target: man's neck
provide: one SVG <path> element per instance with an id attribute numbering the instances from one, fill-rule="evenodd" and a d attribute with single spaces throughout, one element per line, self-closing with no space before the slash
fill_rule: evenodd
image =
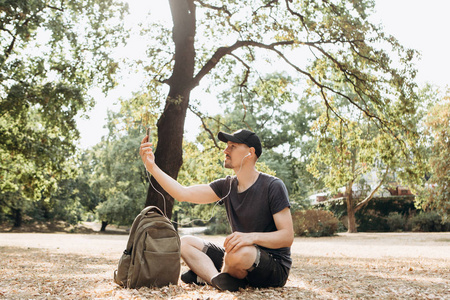
<path id="1" fill-rule="evenodd" d="M 246 190 L 252 186 L 255 183 L 259 176 L 260 172 L 258 171 L 253 167 L 252 168 L 244 169 L 240 170 L 236 175 L 238 179 L 238 192 L 242 192 Z"/>

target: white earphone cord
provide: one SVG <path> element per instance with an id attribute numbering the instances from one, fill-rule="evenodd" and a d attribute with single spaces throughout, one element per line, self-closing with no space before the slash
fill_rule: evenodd
<path id="1" fill-rule="evenodd" d="M 170 222 L 175 223 L 181 226 L 189 225 L 190 224 L 196 221 L 201 221 L 206 223 L 211 221 L 214 216 L 214 210 L 217 205 L 226 198 L 228 197 L 231 191 L 232 184 L 233 180 L 231 177 L 230 181 L 230 185 L 228 193 L 223 197 L 217 201 L 216 202 L 212 209 L 211 216 L 209 220 L 197 219 L 191 220 L 190 222 L 182 224 L 178 222 L 174 221 Z M 163 198 L 164 207 L 164 211 L 163 212 L 165 217 L 168 218 L 167 216 L 166 207 L 166 199 L 164 195 L 158 190 L 154 186 L 151 181 L 150 174 L 146 168 L 145 167 L 145 163 L 144 166 L 148 180 L 153 189 Z M 243 157 L 240 164 L 240 168 L 236 174 L 235 178 L 237 178 L 237 176 L 240 172 L 242 168 L 243 160 L 250 155 L 252 153 L 248 153 L 247 155 Z"/>

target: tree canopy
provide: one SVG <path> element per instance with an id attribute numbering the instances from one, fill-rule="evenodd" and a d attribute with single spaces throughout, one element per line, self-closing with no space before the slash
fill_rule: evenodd
<path id="1" fill-rule="evenodd" d="M 139 126 L 135 127 L 127 127 L 123 120 L 129 116 L 118 113 L 110 113 L 108 117 L 108 126 L 109 132 L 107 137 L 101 142 L 88 151 L 88 155 L 86 159 L 91 167 L 90 169 L 85 169 L 87 180 L 92 190 L 99 199 L 96 209 L 99 219 L 103 224 L 102 230 L 109 224 L 126 225 L 131 224 L 137 214 L 141 211 L 144 206 L 145 194 L 147 183 L 147 176 L 138 152 L 138 147 L 143 135 L 143 128 Z"/>
<path id="2" fill-rule="evenodd" d="M 148 58 L 140 61 L 148 72 L 149 102 L 157 102 L 165 98 L 165 102 L 160 102 L 162 112 L 158 121 L 158 145 L 155 153 L 157 164 L 175 179 L 182 164 L 182 144 L 186 112 L 191 102 L 191 91 L 195 88 L 213 91 L 219 88 L 244 87 L 255 82 L 266 67 L 273 69 L 280 66 L 310 84 L 309 89 L 303 84 L 297 88 L 306 90 L 311 97 L 318 97 L 329 113 L 340 117 L 342 113 L 330 104 L 338 96 L 361 111 L 381 128 L 395 136 L 394 129 L 409 125 L 407 120 L 400 120 L 400 115 L 413 113 L 416 96 L 414 79 L 416 70 L 412 67 L 417 51 L 403 48 L 395 38 L 383 32 L 380 26 L 370 23 L 369 18 L 375 3 L 370 0 L 356 2 L 319 0 L 301 1 L 256 1 L 245 2 L 233 1 L 169 0 L 172 15 L 173 27 L 168 27 L 163 24 L 147 24 L 143 34 L 149 39 Z M 153 191 L 149 190 L 146 204 L 161 205 Z M 163 96 L 165 85 L 169 86 L 167 96 Z M 342 84 L 348 88 L 341 89 Z"/>
<path id="3" fill-rule="evenodd" d="M 403 184 L 412 187 L 421 183 L 426 169 L 426 155 L 421 151 L 419 135 L 408 135 L 405 130 L 396 129 L 396 136 L 391 135 L 371 122 L 359 110 L 349 107 L 350 115 L 347 119 L 331 117 L 324 112 L 321 117 L 317 119 L 313 127 L 314 132 L 318 139 L 316 150 L 311 156 L 311 162 L 308 167 L 309 171 L 324 182 L 330 193 L 335 195 L 339 192 L 345 197 L 346 201 L 349 232 L 357 232 L 356 226 L 355 213 L 371 200 L 378 191 L 386 188 L 391 184 L 399 185 Z"/>
<path id="4" fill-rule="evenodd" d="M 428 209 L 430 208 L 439 211 L 447 220 L 450 214 L 450 130 L 450 93 L 448 89 L 440 101 L 433 106 L 426 117 L 426 131 L 432 137 L 431 151 L 429 160 L 431 175 L 430 179 L 425 187 L 425 196 L 422 200 L 424 208 Z"/>
<path id="5" fill-rule="evenodd" d="M 0 2 L 0 151 L 1 164 L 0 197 L 2 210 L 15 216 L 17 225 L 20 225 L 20 212 L 26 202 L 48 197 L 56 189 L 58 181 L 72 176 L 75 168 L 68 166 L 68 158 L 75 153 L 75 141 L 80 137 L 74 118 L 93 104 L 93 99 L 88 96 L 88 89 L 94 85 L 103 87 L 105 91 L 115 85 L 114 74 L 118 66 L 111 56 L 111 47 L 115 47 L 121 40 L 121 25 L 112 25 L 108 20 L 112 18 L 120 18 L 127 8 L 112 0 L 48 1 L 5 0 Z"/>

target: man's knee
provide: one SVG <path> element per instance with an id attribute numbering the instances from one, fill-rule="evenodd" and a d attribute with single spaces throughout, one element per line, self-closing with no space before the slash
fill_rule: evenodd
<path id="1" fill-rule="evenodd" d="M 182 236 L 180 239 L 181 244 L 180 249 L 182 257 L 183 256 L 187 254 L 191 251 L 196 250 L 202 251 L 204 246 L 204 244 L 203 240 L 197 237 L 189 235 L 185 235 L 187 236 Z"/>
<path id="2" fill-rule="evenodd" d="M 234 268 L 244 270 L 251 268 L 256 258 L 257 254 L 257 250 L 255 246 L 244 246 L 246 247 L 242 247 L 235 252 L 233 253 L 226 253 L 224 260 L 225 260 L 225 265 L 231 268 Z"/>

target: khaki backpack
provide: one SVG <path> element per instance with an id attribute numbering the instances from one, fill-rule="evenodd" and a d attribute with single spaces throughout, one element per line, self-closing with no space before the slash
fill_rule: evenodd
<path id="1" fill-rule="evenodd" d="M 160 287 L 172 284 L 177 284 L 180 272 L 180 238 L 169 219 L 164 216 L 160 209 L 154 206 L 148 206 L 142 210 L 140 214 L 136 217 L 132 225 L 126 248 L 119 261 L 118 268 L 114 273 L 114 281 L 121 286 L 128 288 L 138 288 L 143 286 L 150 287 Z"/>

